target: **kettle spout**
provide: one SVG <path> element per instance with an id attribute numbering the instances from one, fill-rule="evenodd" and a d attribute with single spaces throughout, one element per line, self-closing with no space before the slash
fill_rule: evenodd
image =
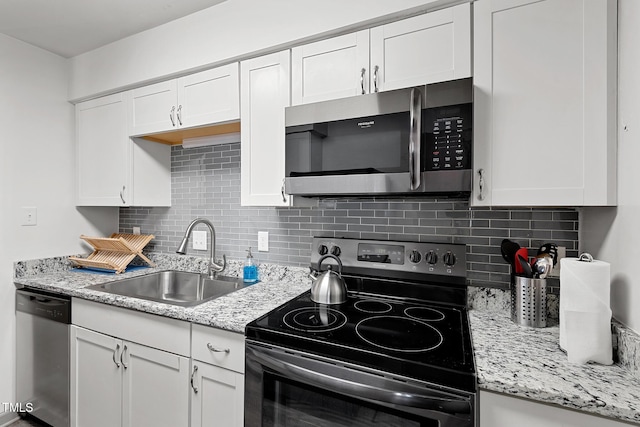
<path id="1" fill-rule="evenodd" d="M 308 275 L 309 278 L 314 281 L 316 280 L 318 276 L 318 272 L 315 270 L 311 268 L 309 268 L 310 272 Z"/>

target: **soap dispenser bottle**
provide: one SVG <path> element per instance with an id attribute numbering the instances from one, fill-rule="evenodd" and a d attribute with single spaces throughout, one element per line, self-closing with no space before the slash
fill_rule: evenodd
<path id="1" fill-rule="evenodd" d="M 254 259 L 251 252 L 251 248 L 249 247 L 243 270 L 243 281 L 246 283 L 256 283 L 258 280 L 258 269 Z"/>

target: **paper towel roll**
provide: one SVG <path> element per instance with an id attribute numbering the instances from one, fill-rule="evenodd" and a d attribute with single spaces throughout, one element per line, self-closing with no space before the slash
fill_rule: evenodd
<path id="1" fill-rule="evenodd" d="M 560 285 L 560 347 L 566 351 L 570 362 L 583 364 L 592 361 L 607 365 L 612 364 L 611 322 L 610 295 L 610 263 L 595 260 L 591 262 L 581 261 L 577 258 L 562 258 L 561 262 Z"/>

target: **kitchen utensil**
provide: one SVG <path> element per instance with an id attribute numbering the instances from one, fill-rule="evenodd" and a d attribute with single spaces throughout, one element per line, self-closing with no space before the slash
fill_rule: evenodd
<path id="1" fill-rule="evenodd" d="M 517 254 L 516 256 L 518 260 L 518 262 L 522 271 L 521 273 L 524 277 L 531 278 L 533 277 L 533 272 L 531 266 L 526 258 L 521 255 L 522 254 Z"/>
<path id="2" fill-rule="evenodd" d="M 548 254 L 551 256 L 553 262 L 553 266 L 557 265 L 558 257 L 558 252 L 557 245 L 553 243 L 544 243 L 539 249 L 537 253 L 537 255 Z"/>
<path id="3" fill-rule="evenodd" d="M 533 269 L 534 278 L 538 278 L 542 279 L 546 278 L 553 268 L 553 260 L 551 256 L 547 254 L 540 254 L 533 260 L 532 271 Z"/>
<path id="4" fill-rule="evenodd" d="M 523 266 L 521 262 L 519 261 L 518 256 L 522 257 L 526 262 L 528 265 L 528 252 L 527 248 L 521 247 L 515 252 L 514 258 L 513 269 L 516 274 L 523 274 L 524 272 Z"/>
<path id="5" fill-rule="evenodd" d="M 516 253 L 520 248 L 519 244 L 508 239 L 504 239 L 501 244 L 501 251 L 503 258 L 508 263 L 513 267 L 515 264 L 515 257 Z"/>
<path id="6" fill-rule="evenodd" d="M 342 263 L 340 259 L 334 255 L 330 254 L 326 254 L 318 260 L 318 271 L 309 274 L 313 281 L 311 287 L 311 301 L 322 304 L 339 304 L 344 303 L 347 299 L 347 290 L 346 285 L 342 277 Z M 319 275 L 322 262 L 328 258 L 333 258 L 338 264 L 338 272 L 332 271 L 331 266 Z"/>

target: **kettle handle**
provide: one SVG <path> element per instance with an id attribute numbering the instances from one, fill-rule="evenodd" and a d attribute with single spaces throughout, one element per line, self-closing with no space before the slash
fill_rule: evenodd
<path id="1" fill-rule="evenodd" d="M 332 254 L 327 254 L 323 256 L 318 260 L 318 270 L 322 269 L 321 268 L 321 265 L 324 260 L 328 258 L 332 258 L 337 261 L 338 265 L 338 274 L 342 275 L 342 263 L 340 259 L 336 256 Z"/>

